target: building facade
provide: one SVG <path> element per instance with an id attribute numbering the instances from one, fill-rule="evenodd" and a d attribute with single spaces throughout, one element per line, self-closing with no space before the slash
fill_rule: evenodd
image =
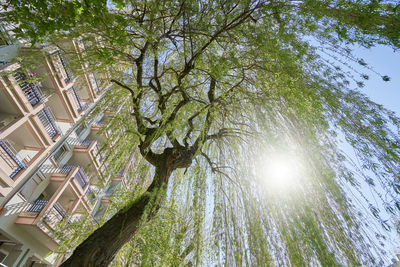
<path id="1" fill-rule="evenodd" d="M 133 159 L 118 173 L 107 178 L 105 182 L 108 186 L 104 188 L 99 184 L 104 184 L 104 152 L 99 148 L 106 142 L 107 134 L 98 135 L 99 131 L 109 116 L 106 111 L 98 114 L 89 120 L 85 119 L 111 85 L 104 81 L 109 80 L 109 73 L 87 73 L 74 75 L 68 65 L 68 56 L 56 47 L 27 48 L 22 45 L 3 42 L 0 46 L 1 59 L 0 66 L 0 233 L 0 262 L 6 266 L 56 266 L 62 262 L 54 255 L 48 255 L 60 245 L 55 234 L 57 226 L 66 218 L 70 219 L 78 218 L 84 214 L 92 214 L 94 218 L 102 216 L 105 210 L 111 194 L 124 183 Z M 84 53 L 85 45 L 81 40 L 65 41 L 68 46 L 73 48 L 77 55 Z M 36 60 L 34 65 L 23 63 L 13 63 L 13 57 L 18 56 L 22 58 L 34 55 Z M 90 63 L 86 62 L 81 67 L 83 71 Z"/>

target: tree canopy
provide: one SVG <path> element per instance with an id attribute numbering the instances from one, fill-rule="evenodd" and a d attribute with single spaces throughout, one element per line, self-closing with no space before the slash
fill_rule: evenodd
<path id="1" fill-rule="evenodd" d="M 363 230 L 354 206 L 346 195 L 343 187 L 349 184 L 359 189 L 356 173 L 372 186 L 377 185 L 376 193 L 393 216 L 400 216 L 400 120 L 394 113 L 371 101 L 357 88 L 368 75 L 360 72 L 361 68 L 378 75 L 364 61 L 353 54 L 352 47 L 359 45 L 366 47 L 382 44 L 397 50 L 400 46 L 400 5 L 394 1 L 319 0 L 287 1 L 248 0 L 244 1 L 155 1 L 151 0 L 139 1 L 56 1 L 8 0 L 3 6 L 2 20 L 16 25 L 16 37 L 31 39 L 33 45 L 44 41 L 62 46 L 64 39 L 79 38 L 85 43 L 85 53 L 77 61 L 89 61 L 93 63 L 82 71 L 110 71 L 114 85 L 107 93 L 103 106 L 119 107 L 118 111 L 104 128 L 113 132 L 110 142 L 114 145 L 108 154 L 109 169 L 118 168 L 122 161 L 138 147 L 141 155 L 154 169 L 154 178 L 144 194 L 134 194 L 113 216 L 78 246 L 63 266 L 105 266 L 124 262 L 148 265 L 176 264 L 246 266 L 319 264 L 323 266 L 378 264 L 384 255 Z M 296 179 L 283 187 L 276 187 L 265 181 L 262 165 L 281 154 L 296 168 Z M 338 145 L 338 135 L 342 136 L 354 149 L 361 166 L 360 170 L 349 167 Z M 383 226 L 390 227 L 379 215 L 379 210 L 370 203 L 371 212 Z M 155 240 L 151 233 L 158 233 L 161 239 Z"/>

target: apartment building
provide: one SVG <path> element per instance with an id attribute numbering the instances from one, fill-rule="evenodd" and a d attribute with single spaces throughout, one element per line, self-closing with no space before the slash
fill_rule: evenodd
<path id="1" fill-rule="evenodd" d="M 76 75 L 69 69 L 68 56 L 58 48 L 50 46 L 35 48 L 24 47 L 22 44 L 12 45 L 3 42 L 0 48 L 2 55 L 0 63 L 0 208 L 0 262 L 6 266 L 57 266 L 60 262 L 55 255 L 48 254 L 56 249 L 60 242 L 55 235 L 57 225 L 65 219 L 72 220 L 86 214 L 92 214 L 94 218 L 102 216 L 111 196 L 119 186 L 125 183 L 127 174 L 133 167 L 134 158 L 130 159 L 125 167 L 120 172 L 105 178 L 106 188 L 99 186 L 104 180 L 104 152 L 99 149 L 106 140 L 107 134 L 97 134 L 110 115 L 106 112 L 98 114 L 89 120 L 85 119 L 110 86 L 106 81 L 110 79 L 108 73 L 88 73 Z M 80 40 L 64 42 L 66 46 L 72 47 L 78 56 L 85 52 L 85 44 Z M 23 57 L 35 56 L 35 64 L 11 63 L 16 55 Z M 86 69 L 90 63 L 84 62 L 80 68 Z"/>

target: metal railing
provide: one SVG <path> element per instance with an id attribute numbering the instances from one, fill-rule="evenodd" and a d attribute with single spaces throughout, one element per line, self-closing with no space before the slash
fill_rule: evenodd
<path id="1" fill-rule="evenodd" d="M 82 168 L 81 167 L 77 170 L 79 171 L 75 174 L 76 181 L 77 180 L 80 185 L 83 190 L 88 183 L 88 179 L 89 180 L 85 173 L 84 173 Z"/>
<path id="2" fill-rule="evenodd" d="M 3 207 L 7 205 L 13 197 L 17 194 L 29 183 L 36 177 L 36 175 L 40 170 L 40 168 L 36 168 L 29 171 L 28 170 L 27 176 L 29 176 L 29 178 L 20 183 L 7 195 L 2 199 L 0 207 Z M 68 139 L 69 141 L 70 135 L 73 131 L 74 131 L 76 126 L 74 126 L 67 130 L 65 134 L 57 142 L 54 147 L 52 152 L 53 152 L 58 149 L 66 142 L 69 144 Z M 52 157 L 53 153 L 51 153 L 40 159 L 38 161 L 37 166 L 41 166 L 43 164 Z M 92 111 L 96 106 L 96 104 L 89 104 L 90 106 L 88 112 Z M 78 120 L 77 124 L 82 123 L 84 118 L 83 117 Z M 104 96 L 104 94 L 101 94 L 99 102 Z M 109 84 L 106 89 L 108 90 L 111 86 L 111 84 Z"/>
<path id="3" fill-rule="evenodd" d="M 66 214 L 66 212 L 59 203 L 55 202 L 53 205 L 53 208 L 64 218 Z"/>
<path id="4" fill-rule="evenodd" d="M 48 202 L 48 200 L 35 200 L 33 204 L 31 206 L 27 211 L 30 212 L 40 213 L 47 204 Z"/>
<path id="5" fill-rule="evenodd" d="M 27 78 L 25 74 L 22 72 L 17 72 L 13 75 L 24 94 L 32 106 L 34 106 L 38 104 L 39 103 L 43 102 L 43 94 L 37 85 L 36 84 L 27 82 Z"/>
<path id="6" fill-rule="evenodd" d="M 83 110 L 87 110 L 85 109 L 89 108 L 90 104 L 91 103 L 85 102 L 83 102 L 82 107 Z"/>
<path id="7" fill-rule="evenodd" d="M 26 167 L 26 165 L 24 161 L 17 156 L 17 152 L 16 151 L 13 147 L 7 140 L 3 139 L 4 140 L 0 140 L 0 148 L 1 146 L 0 152 L 0 156 L 13 171 L 12 172 L 9 176 L 11 177 L 9 178 L 14 178 L 20 171 Z"/>
<path id="8" fill-rule="evenodd" d="M 106 123 L 105 122 L 100 120 L 100 121 L 93 122 L 92 125 L 94 127 L 99 127 L 99 128 L 104 126 Z"/>
<path id="9" fill-rule="evenodd" d="M 91 189 L 93 188 L 88 187 L 85 193 L 86 196 L 91 204 L 93 204 L 93 203 L 97 198 L 97 196 L 94 190 Z"/>
<path id="10" fill-rule="evenodd" d="M 98 144 L 97 142 L 94 150 L 96 157 L 98 157 L 99 161 L 102 161 L 104 159 L 105 151 L 101 151 L 101 149 L 99 145 Z"/>
<path id="11" fill-rule="evenodd" d="M 97 74 L 93 73 L 94 81 L 95 79 L 96 89 L 97 93 L 101 93 L 102 90 L 100 86 L 97 78 Z"/>
<path id="12" fill-rule="evenodd" d="M 31 206 L 27 211 L 29 212 L 40 213 L 48 203 L 49 202 L 48 200 L 44 200 L 38 199 L 39 200 L 35 200 L 33 204 Z M 46 216 L 47 215 L 52 212 L 52 208 L 53 209 L 63 218 L 65 217 L 66 213 L 65 211 L 59 203 L 55 202 L 53 205 L 53 207 L 49 209 L 50 210 L 46 212 Z"/>
<path id="13" fill-rule="evenodd" d="M 83 146 L 89 147 L 90 145 L 93 141 L 94 140 L 84 140 L 79 143 Z"/>
<path id="14" fill-rule="evenodd" d="M 41 165 L 40 170 L 44 173 L 57 173 L 64 174 L 68 175 L 72 170 L 74 167 L 74 165 L 64 165 L 57 168 L 52 165 L 48 164 L 50 165 L 45 164 L 47 165 Z"/>
<path id="15" fill-rule="evenodd" d="M 93 141 L 94 140 L 84 140 L 82 141 L 77 138 L 69 137 L 66 139 L 68 144 L 72 146 L 78 146 L 89 147 Z"/>
<path id="16" fill-rule="evenodd" d="M 56 125 L 54 116 L 49 108 L 50 107 L 44 107 L 39 113 L 38 111 L 38 116 L 44 127 L 51 138 L 53 138 L 56 136 L 61 134 L 61 132 L 58 126 Z"/>
<path id="17" fill-rule="evenodd" d="M 78 106 L 78 107 L 77 111 L 79 112 L 83 110 L 84 109 L 82 104 L 81 101 L 80 97 L 74 86 L 72 86 L 71 89 L 75 97 L 76 102 Z"/>
<path id="18" fill-rule="evenodd" d="M 59 57 L 62 65 L 65 71 L 67 77 L 64 79 L 65 83 L 69 83 L 73 80 L 73 76 L 71 71 L 70 70 L 67 66 L 67 62 L 65 58 L 59 53 Z"/>
<path id="19" fill-rule="evenodd" d="M 52 207 L 48 209 L 48 210 L 45 214 L 42 219 L 47 225 L 51 227 L 52 230 L 56 229 L 57 225 L 65 218 L 66 214 L 65 210 L 64 210 L 60 204 L 56 202 L 57 203 L 54 203 Z"/>
<path id="20" fill-rule="evenodd" d="M 57 169 L 57 173 L 69 174 L 72 170 L 74 167 L 74 165 L 64 165 L 58 168 Z"/>

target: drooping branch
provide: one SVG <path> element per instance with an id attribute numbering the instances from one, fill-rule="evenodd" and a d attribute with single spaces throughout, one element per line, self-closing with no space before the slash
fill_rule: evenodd
<path id="1" fill-rule="evenodd" d="M 130 93 L 131 94 L 133 103 L 137 102 L 136 101 L 136 96 L 134 90 L 128 86 L 114 79 L 111 79 L 110 81 L 117 84 L 118 85 L 128 90 Z"/>
<path id="2" fill-rule="evenodd" d="M 143 122 L 143 118 L 140 113 L 139 109 L 136 105 L 137 101 L 137 97 L 134 90 L 125 84 L 122 83 L 114 79 L 111 79 L 110 81 L 116 84 L 129 91 L 131 95 L 132 98 L 133 106 L 135 112 L 130 114 L 135 116 L 136 121 L 138 130 L 139 133 L 144 134 L 146 133 L 146 128 Z"/>
<path id="3" fill-rule="evenodd" d="M 233 19 L 228 23 L 224 24 L 220 29 L 213 33 L 210 39 L 198 49 L 194 52 L 192 56 L 185 64 L 184 68 L 177 77 L 178 85 L 180 87 L 182 81 L 191 71 L 194 68 L 195 64 L 194 64 L 196 59 L 201 56 L 206 49 L 219 37 L 224 33 L 237 27 L 246 21 L 254 12 L 256 10 L 262 7 L 262 1 L 259 1 L 253 8 L 247 9 Z"/>
<path id="4" fill-rule="evenodd" d="M 167 126 L 174 121 L 180 109 L 184 107 L 184 106 L 191 101 L 188 100 L 181 100 L 175 107 L 171 114 L 170 115 L 166 120 L 164 125 Z"/>
<path id="5" fill-rule="evenodd" d="M 202 109 L 191 116 L 188 120 L 189 129 L 186 134 L 184 138 L 184 143 L 186 146 L 188 145 L 188 141 L 194 129 L 193 120 L 202 113 L 203 109 L 204 111 L 206 107 L 209 108 L 214 102 L 215 95 L 214 97 L 216 86 L 216 80 L 211 76 L 210 86 L 209 87 L 208 94 L 208 98 L 210 102 L 210 104 L 206 106 Z"/>

